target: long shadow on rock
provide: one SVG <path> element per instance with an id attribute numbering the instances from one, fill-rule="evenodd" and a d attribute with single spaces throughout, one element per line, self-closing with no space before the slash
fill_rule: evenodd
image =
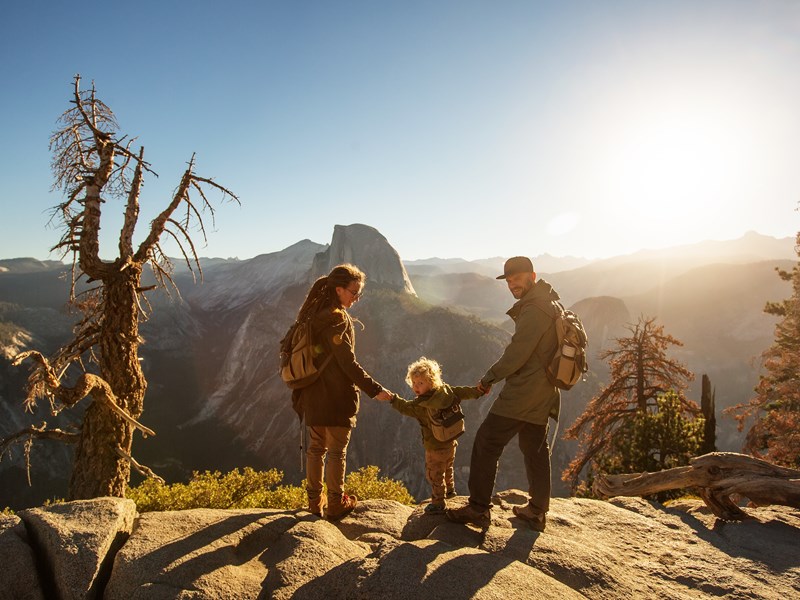
<path id="1" fill-rule="evenodd" d="M 513 560 L 498 560 L 481 551 L 457 549 L 447 543 L 424 540 L 412 543 L 404 543 L 379 550 L 362 561 L 350 561 L 297 589 L 293 598 L 307 600 L 361 597 L 390 599 L 397 598 L 471 598 L 494 578 L 497 572 Z"/>
<path id="2" fill-rule="evenodd" d="M 171 571 L 170 578 L 180 581 L 190 581 L 197 577 L 228 565 L 241 565 L 256 557 L 285 532 L 297 523 L 297 518 L 288 515 L 274 517 L 277 511 L 265 511 L 263 515 L 257 513 L 227 516 L 189 535 L 169 543 L 150 553 L 147 558 L 147 562 Z M 210 551 L 201 551 L 212 542 L 236 535 L 243 529 L 250 529 L 237 540 L 234 548 L 227 544 Z M 184 558 L 194 554 L 191 558 Z"/>

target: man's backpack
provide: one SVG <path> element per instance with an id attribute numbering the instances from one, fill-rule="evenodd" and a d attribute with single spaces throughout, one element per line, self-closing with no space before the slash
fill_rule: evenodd
<path id="1" fill-rule="evenodd" d="M 316 367 L 313 361 L 315 351 L 311 333 L 311 318 L 301 321 L 296 321 L 289 329 L 280 343 L 280 374 L 282 379 L 290 389 L 299 389 L 309 386 L 316 380 L 332 358 L 332 354 L 328 355 L 320 366 Z"/>
<path id="2" fill-rule="evenodd" d="M 460 401 L 457 397 L 450 407 L 442 409 L 427 409 L 431 429 L 435 439 L 444 442 L 454 440 L 465 432 L 464 415 L 460 405 Z"/>
<path id="3" fill-rule="evenodd" d="M 545 361 L 545 372 L 550 383 L 563 390 L 569 390 L 577 383 L 588 370 L 586 354 L 588 339 L 583 325 L 579 318 L 573 311 L 565 309 L 561 303 L 553 300 L 552 305 L 556 311 L 554 321 L 558 342 L 558 346 L 549 361 Z"/>

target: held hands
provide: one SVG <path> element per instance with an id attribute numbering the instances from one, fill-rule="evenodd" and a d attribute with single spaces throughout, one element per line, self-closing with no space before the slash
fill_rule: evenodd
<path id="1" fill-rule="evenodd" d="M 491 385 L 486 386 L 480 381 L 479 381 L 476 386 L 479 392 L 483 395 L 485 395 L 489 393 L 491 389 Z"/>
<path id="2" fill-rule="evenodd" d="M 382 388 L 380 392 L 375 396 L 375 399 L 379 401 L 391 401 L 392 397 L 393 397 L 392 393 L 387 390 Z"/>

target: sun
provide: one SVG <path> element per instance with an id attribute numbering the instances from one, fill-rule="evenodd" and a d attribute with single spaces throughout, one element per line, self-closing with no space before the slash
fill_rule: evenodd
<path id="1" fill-rule="evenodd" d="M 739 169 L 744 168 L 742 157 L 742 139 L 735 133 L 741 129 L 731 124 L 731 117 L 717 106 L 699 104 L 650 106 L 625 118 L 609 149 L 606 164 L 606 177 L 615 200 L 614 204 L 627 220 L 677 226 L 691 219 L 712 218 L 736 193 L 732 186 Z"/>

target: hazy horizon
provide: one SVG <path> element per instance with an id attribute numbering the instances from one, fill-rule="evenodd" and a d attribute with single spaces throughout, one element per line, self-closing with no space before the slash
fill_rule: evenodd
<path id="1" fill-rule="evenodd" d="M 721 240 L 707 239 L 691 243 L 658 248 L 643 248 L 627 253 L 600 258 L 592 258 L 577 256 L 559 256 L 546 252 L 527 256 L 533 259 L 540 257 L 547 257 L 557 260 L 575 260 L 591 262 L 596 262 L 651 252 L 666 253 L 680 249 L 693 247 L 711 243 L 732 243 L 742 240 L 751 235 L 762 236 L 778 241 L 794 239 L 795 235 L 779 237 L 771 236 L 750 230 L 746 232 L 741 236 L 734 238 Z M 405 263 L 419 263 L 427 261 L 457 261 L 476 262 L 496 259 L 501 260 L 509 257 L 511 255 L 500 255 L 486 256 L 469 259 L 457 256 L 433 256 L 409 259 L 400 254 L 400 260 Z M 301 238 L 283 248 L 246 257 L 232 256 L 210 256 L 198 253 L 199 258 L 207 260 L 248 260 L 263 255 L 281 251 L 309 238 Z M 69 262 L 71 254 L 62 259 L 56 256 L 44 258 L 33 256 L 0 256 L 0 260 L 31 259 L 42 262 L 49 261 Z M 313 240 L 309 240 L 320 245 L 328 245 L 330 240 L 324 242 Z M 180 261 L 184 260 L 173 256 L 173 261 Z M 394 247 L 392 240 L 387 238 L 387 242 Z M 786 258 L 794 258 L 794 253 L 792 256 Z"/>

